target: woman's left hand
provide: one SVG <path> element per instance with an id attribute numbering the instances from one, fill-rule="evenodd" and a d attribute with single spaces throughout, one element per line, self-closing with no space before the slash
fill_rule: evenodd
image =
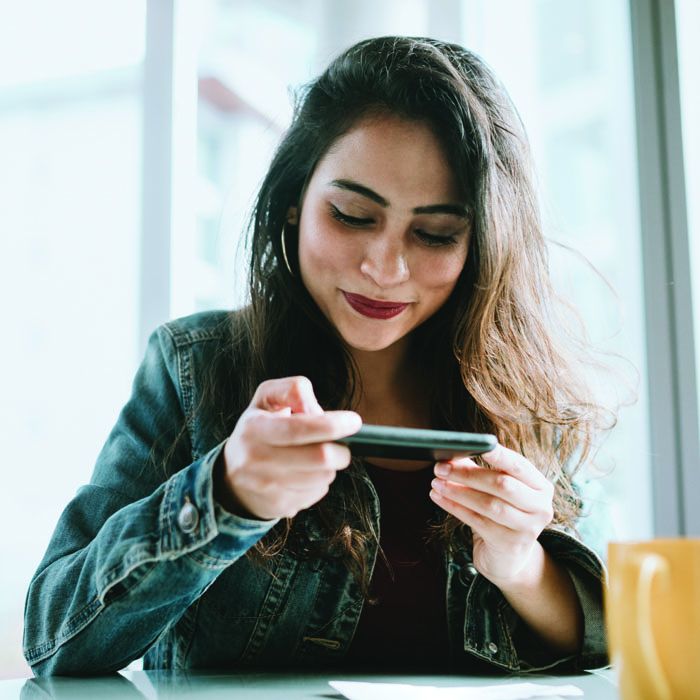
<path id="1" fill-rule="evenodd" d="M 516 452 L 499 445 L 495 449 L 481 456 L 492 468 L 479 467 L 471 458 L 458 458 L 437 464 L 430 496 L 435 503 L 470 527 L 473 534 L 473 563 L 478 571 L 496 585 L 500 587 L 517 585 L 520 580 L 527 577 L 529 563 L 540 546 L 536 539 L 553 518 L 553 485 L 533 464 Z"/>

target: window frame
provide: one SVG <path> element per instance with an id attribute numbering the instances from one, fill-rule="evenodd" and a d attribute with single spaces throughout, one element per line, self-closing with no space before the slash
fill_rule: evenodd
<path id="1" fill-rule="evenodd" d="M 693 495 L 700 494 L 700 437 L 698 433 L 698 398 L 691 282 L 691 260 L 687 213 L 682 134 L 675 0 L 630 0 L 630 10 L 637 140 L 639 202 L 645 299 L 647 362 L 654 518 L 654 531 L 657 536 L 700 535 L 700 508 L 693 504 Z"/>

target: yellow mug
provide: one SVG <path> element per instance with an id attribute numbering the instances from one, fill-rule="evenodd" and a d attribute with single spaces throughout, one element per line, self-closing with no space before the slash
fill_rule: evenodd
<path id="1" fill-rule="evenodd" d="M 626 700 L 700 700 L 700 539 L 660 539 L 641 542 L 609 543 L 608 548 L 608 587 L 605 598 L 605 613 L 611 661 L 618 671 L 621 699 Z"/>

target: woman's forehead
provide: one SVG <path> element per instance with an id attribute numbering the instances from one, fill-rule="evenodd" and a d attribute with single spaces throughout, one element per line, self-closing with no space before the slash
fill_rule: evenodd
<path id="1" fill-rule="evenodd" d="M 376 192 L 389 201 L 397 197 L 411 196 L 417 205 L 459 200 L 454 176 L 442 145 L 427 123 L 394 117 L 363 119 L 337 139 L 321 159 L 312 178 L 316 187 L 333 187 L 333 183 L 340 180 L 357 182 Z"/>

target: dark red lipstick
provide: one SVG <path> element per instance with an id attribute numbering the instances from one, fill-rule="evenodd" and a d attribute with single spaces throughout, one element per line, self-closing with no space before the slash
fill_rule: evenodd
<path id="1" fill-rule="evenodd" d="M 364 296 L 343 291 L 343 294 L 349 305 L 355 310 L 365 316 L 377 319 L 389 319 L 401 313 L 409 304 L 401 302 L 378 300 L 365 297 Z"/>

